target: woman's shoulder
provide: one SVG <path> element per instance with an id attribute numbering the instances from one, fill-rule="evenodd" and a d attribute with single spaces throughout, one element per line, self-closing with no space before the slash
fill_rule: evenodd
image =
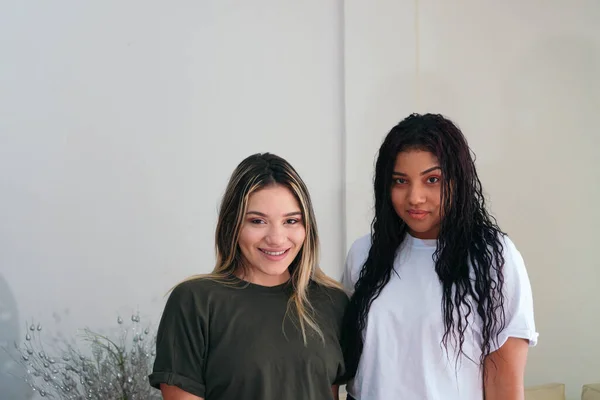
<path id="1" fill-rule="evenodd" d="M 359 237 L 352 243 L 347 255 L 360 256 L 366 257 L 367 256 L 372 244 L 372 234 L 366 234 Z"/>
<path id="2" fill-rule="evenodd" d="M 528 281 L 528 275 L 525 262 L 521 253 L 514 241 L 505 233 L 499 231 L 495 245 L 488 244 L 488 253 L 491 257 L 490 274 L 493 279 L 498 279 L 498 274 L 501 270 L 506 287 L 512 285 L 524 280 Z"/>
<path id="3" fill-rule="evenodd" d="M 372 238 L 371 234 L 367 234 L 360 237 L 353 242 L 348 252 L 346 260 L 346 269 L 355 270 L 363 265 L 367 258 L 372 244 Z"/>
<path id="4" fill-rule="evenodd" d="M 342 283 L 348 291 L 352 292 L 355 284 L 358 279 L 361 270 L 368 257 L 369 252 L 372 245 L 372 238 L 371 234 L 366 234 L 355 240 L 351 245 L 346 258 L 342 279 Z"/>
<path id="5" fill-rule="evenodd" d="M 213 296 L 213 295 L 227 290 L 227 285 L 209 276 L 200 275 L 200 276 L 191 277 L 181 282 L 174 286 L 171 292 L 171 297 L 177 299 L 183 300 L 208 298 Z"/>
<path id="6" fill-rule="evenodd" d="M 503 251 L 505 255 L 512 255 L 519 252 L 514 242 L 506 233 L 502 233 L 501 235 L 500 233 L 500 242 L 502 243 L 503 247 Z"/>
<path id="7" fill-rule="evenodd" d="M 512 239 L 508 235 L 504 234 L 501 237 L 501 241 L 503 249 L 503 256 L 504 260 L 503 271 L 510 276 L 511 274 L 522 275 L 527 275 L 526 267 L 525 262 L 521 253 Z"/>
<path id="8" fill-rule="evenodd" d="M 312 280 L 312 284 L 321 291 L 328 294 L 328 295 L 337 299 L 347 299 L 348 297 L 347 293 L 341 287 L 337 287 L 318 283 Z"/>
<path id="9" fill-rule="evenodd" d="M 314 306 L 325 303 L 332 304 L 336 310 L 343 312 L 348 304 L 349 300 L 348 294 L 341 288 L 331 286 L 311 281 L 311 286 L 312 298 L 310 299 Z"/>

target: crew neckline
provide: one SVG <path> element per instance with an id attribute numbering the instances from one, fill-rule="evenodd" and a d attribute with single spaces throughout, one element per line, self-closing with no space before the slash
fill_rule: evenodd
<path id="1" fill-rule="evenodd" d="M 267 286 L 261 285 L 244 280 L 234 275 L 230 278 L 233 280 L 235 284 L 241 288 L 248 288 L 252 290 L 261 292 L 266 293 L 279 293 L 287 291 L 288 288 L 292 288 L 291 279 L 290 279 L 280 284 L 273 286 Z"/>
<path id="2" fill-rule="evenodd" d="M 407 233 L 406 236 L 406 241 L 411 247 L 422 248 L 429 248 L 429 249 L 438 247 L 437 246 L 437 239 L 420 239 L 413 236 L 409 233 Z"/>

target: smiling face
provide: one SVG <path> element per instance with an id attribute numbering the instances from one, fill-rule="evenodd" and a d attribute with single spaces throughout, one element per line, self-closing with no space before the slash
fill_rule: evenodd
<path id="1" fill-rule="evenodd" d="M 238 244 L 243 258 L 245 267 L 243 279 L 262 286 L 274 286 L 286 282 L 290 277 L 289 267 L 302 248 L 306 236 L 306 232 L 299 203 L 287 187 L 280 185 L 273 185 L 256 191 L 249 196 L 247 211 L 240 231 Z"/>
<path id="2" fill-rule="evenodd" d="M 436 239 L 439 233 L 441 218 L 441 196 L 442 172 L 437 158 L 430 152 L 418 150 L 411 150 L 398 153 L 395 163 L 392 179 L 391 199 L 396 213 L 407 225 L 412 236 L 422 239 Z"/>

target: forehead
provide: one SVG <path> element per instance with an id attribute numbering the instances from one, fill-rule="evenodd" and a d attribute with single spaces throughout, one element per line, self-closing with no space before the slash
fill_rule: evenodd
<path id="1" fill-rule="evenodd" d="M 260 211 L 266 214 L 273 213 L 277 214 L 283 212 L 299 211 L 300 207 L 296 197 L 288 187 L 281 185 L 273 185 L 258 190 L 249 195 L 248 202 L 248 211 Z"/>
<path id="2" fill-rule="evenodd" d="M 415 172 L 419 173 L 440 164 L 436 156 L 430 152 L 422 150 L 408 150 L 397 153 L 394 168 L 394 172 L 405 172 L 403 173 Z"/>

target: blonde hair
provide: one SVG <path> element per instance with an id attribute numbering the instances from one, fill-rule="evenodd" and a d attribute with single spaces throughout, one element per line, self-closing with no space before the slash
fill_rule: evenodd
<path id="1" fill-rule="evenodd" d="M 209 279 L 230 285 L 237 268 L 246 268 L 238 244 L 239 235 L 247 209 L 250 194 L 269 186 L 281 185 L 289 189 L 296 198 L 300 206 L 306 232 L 306 236 L 301 250 L 289 267 L 293 291 L 288 303 L 288 313 L 292 307 L 297 314 L 304 342 L 307 342 L 307 327 L 311 328 L 317 335 L 324 339 L 322 332 L 312 315 L 313 309 L 307 296 L 310 280 L 324 286 L 343 290 L 341 284 L 326 275 L 318 265 L 320 247 L 314 211 L 307 187 L 293 167 L 285 159 L 269 153 L 260 153 L 249 156 L 238 165 L 232 174 L 221 202 L 215 236 L 216 264 L 211 274 L 194 275 L 186 280 Z"/>

